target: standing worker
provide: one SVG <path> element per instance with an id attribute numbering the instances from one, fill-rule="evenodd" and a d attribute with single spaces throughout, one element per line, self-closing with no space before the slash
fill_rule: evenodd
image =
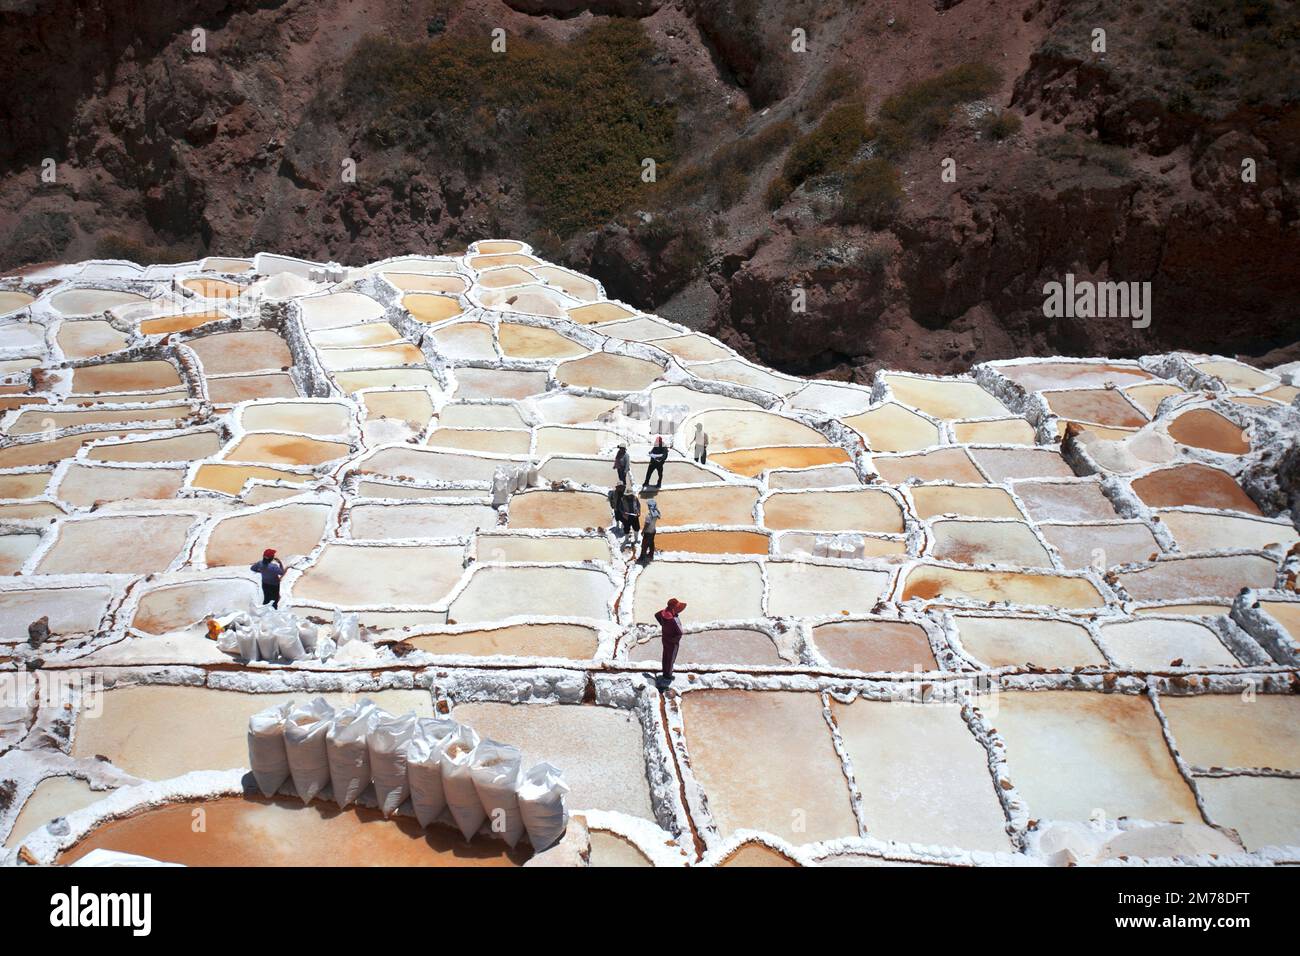
<path id="1" fill-rule="evenodd" d="M 626 486 L 628 482 L 630 467 L 630 461 L 626 443 L 620 443 L 615 456 L 613 467 L 617 474 L 619 486 Z"/>
<path id="2" fill-rule="evenodd" d="M 658 481 L 654 483 L 658 487 L 662 486 L 664 465 L 669 453 L 669 449 L 664 443 L 662 436 L 657 436 L 655 446 L 650 450 L 649 461 L 644 486 L 649 486 L 652 475 L 658 474 Z"/>
<path id="3" fill-rule="evenodd" d="M 702 423 L 697 422 L 693 441 L 695 454 L 694 455 L 695 461 L 701 464 L 705 463 L 707 458 L 708 440 L 708 436 L 703 427 Z"/>
<path id="4" fill-rule="evenodd" d="M 673 678 L 673 669 L 683 631 L 679 619 L 687 605 L 671 597 L 664 609 L 655 613 L 655 620 L 661 624 L 661 638 L 663 650 L 662 659 L 662 675 L 665 682 L 671 683 Z"/>
<path id="5" fill-rule="evenodd" d="M 622 499 L 621 516 L 625 543 L 630 539 L 631 546 L 635 551 L 636 541 L 636 535 L 640 530 L 640 503 L 634 488 L 628 487 Z"/>
<path id="6" fill-rule="evenodd" d="M 284 565 L 275 557 L 276 549 L 268 548 L 264 552 L 261 560 L 249 567 L 251 571 L 260 574 L 263 594 L 263 604 L 270 604 L 277 609 L 280 596 L 280 582 L 285 573 Z"/>
<path id="7" fill-rule="evenodd" d="M 650 499 L 647 504 L 647 512 L 642 534 L 642 543 L 639 561 L 644 564 L 648 563 L 653 560 L 655 552 L 655 537 L 657 522 L 660 516 L 659 508 L 655 499 Z"/>

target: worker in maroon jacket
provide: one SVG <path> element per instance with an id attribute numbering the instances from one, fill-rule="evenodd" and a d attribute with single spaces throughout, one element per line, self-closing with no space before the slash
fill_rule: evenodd
<path id="1" fill-rule="evenodd" d="M 661 637 L 663 648 L 662 663 L 663 679 L 670 684 L 673 678 L 673 668 L 682 635 L 682 630 L 679 618 L 687 605 L 674 598 L 670 598 L 666 607 L 655 614 L 655 619 L 661 626 Z"/>

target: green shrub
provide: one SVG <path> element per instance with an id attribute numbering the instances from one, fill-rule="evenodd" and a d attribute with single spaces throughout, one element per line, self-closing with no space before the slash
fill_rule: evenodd
<path id="1" fill-rule="evenodd" d="M 807 101 L 806 110 L 812 117 L 820 116 L 833 105 L 844 100 L 862 98 L 861 86 L 857 77 L 843 64 L 836 64 L 828 70 L 812 97 Z"/>
<path id="2" fill-rule="evenodd" d="M 127 260 L 139 264 L 174 263 L 187 261 L 194 257 L 186 248 L 171 244 L 153 244 L 141 241 L 115 233 L 107 233 L 96 237 L 94 258 Z"/>
<path id="3" fill-rule="evenodd" d="M 883 158 L 875 157 L 854 165 L 849 172 L 843 193 L 840 215 L 844 221 L 866 224 L 874 229 L 882 228 L 892 217 L 903 195 L 899 173 L 893 165 Z"/>
<path id="4" fill-rule="evenodd" d="M 994 140 L 999 141 L 1005 140 L 1019 132 L 1022 126 L 1021 117 L 1016 112 L 1004 111 L 991 111 L 982 115 L 979 120 L 978 126 L 982 133 Z"/>
<path id="5" fill-rule="evenodd" d="M 957 105 L 984 97 L 996 89 L 1001 76 L 995 68 L 981 62 L 971 62 L 951 69 L 933 77 L 906 85 L 902 90 L 885 100 L 880 109 L 880 146 L 887 155 L 896 156 L 903 154 L 917 141 L 932 141 L 947 128 L 953 110 Z"/>
<path id="6" fill-rule="evenodd" d="M 844 169 L 860 148 L 873 137 L 874 131 L 867 122 L 863 103 L 858 100 L 852 100 L 829 110 L 815 128 L 797 140 L 791 148 L 782 171 L 782 177 L 793 189 L 809 177 Z"/>
<path id="7" fill-rule="evenodd" d="M 764 201 L 767 208 L 775 210 L 783 204 L 795 187 L 779 173 L 769 183 L 764 192 Z"/>

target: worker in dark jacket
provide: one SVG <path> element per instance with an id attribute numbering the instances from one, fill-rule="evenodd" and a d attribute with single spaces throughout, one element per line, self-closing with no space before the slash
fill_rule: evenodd
<path id="1" fill-rule="evenodd" d="M 616 453 L 613 466 L 618 476 L 618 484 L 625 487 L 628 483 L 630 467 L 630 460 L 626 444 L 620 444 Z"/>
<path id="2" fill-rule="evenodd" d="M 682 635 L 680 615 L 686 608 L 686 604 L 671 597 L 666 607 L 655 614 L 656 621 L 661 625 L 662 657 L 662 673 L 664 681 L 671 682 L 673 678 L 673 668 Z"/>
<path id="3" fill-rule="evenodd" d="M 640 563 L 646 564 L 653 560 L 655 552 L 655 536 L 660 512 L 657 502 L 652 498 L 647 501 L 646 515 L 642 535 L 641 551 L 638 559 Z"/>
<path id="4" fill-rule="evenodd" d="M 664 443 L 662 436 L 658 436 L 649 456 L 649 463 L 644 484 L 646 486 L 650 485 L 652 475 L 657 475 L 659 480 L 655 482 L 656 487 L 662 486 L 664 465 L 669 453 L 669 449 Z"/>
<path id="5" fill-rule="evenodd" d="M 258 562 L 250 566 L 250 570 L 260 575 L 263 595 L 263 604 L 270 604 L 277 609 L 280 596 L 280 583 L 285 571 L 283 564 L 275 557 L 276 549 L 269 548 L 264 551 L 262 559 Z"/>
<path id="6" fill-rule="evenodd" d="M 636 537 L 640 530 L 640 502 L 633 488 L 628 488 L 623 495 L 621 506 L 621 522 L 625 541 L 630 539 L 633 549 L 636 545 Z"/>

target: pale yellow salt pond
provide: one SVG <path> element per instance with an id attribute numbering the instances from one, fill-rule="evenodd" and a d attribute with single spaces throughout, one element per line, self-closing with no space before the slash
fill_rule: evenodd
<path id="1" fill-rule="evenodd" d="M 337 401 L 321 400 L 273 402 L 247 406 L 239 412 L 239 422 L 246 431 L 282 431 L 299 432 L 315 435 L 334 435 L 347 433 L 351 421 L 351 412 L 348 406 Z"/>
<path id="2" fill-rule="evenodd" d="M 891 572 L 810 563 L 799 561 L 768 562 L 767 571 L 769 590 L 767 601 L 767 614 L 776 617 L 817 617 L 835 615 L 862 614 L 870 611 L 883 594 L 891 579 Z"/>
<path id="3" fill-rule="evenodd" d="M 164 360 L 148 360 L 144 361 L 111 363 L 81 367 L 73 370 L 72 393 L 84 394 L 102 391 L 143 391 L 177 387 L 182 385 L 182 380 L 175 366 Z"/>
<path id="4" fill-rule="evenodd" d="M 565 318 L 566 310 L 574 300 L 546 286 L 534 282 L 530 284 L 499 289 L 481 289 L 477 297 L 482 306 L 487 309 L 560 319 Z"/>
<path id="5" fill-rule="evenodd" d="M 684 362 L 690 363 L 719 361 L 732 357 L 734 353 L 707 336 L 696 334 L 683 335 L 655 340 L 653 344 Z"/>
<path id="6" fill-rule="evenodd" d="M 948 599 L 966 599 L 990 603 L 995 602 L 1076 609 L 1102 606 L 1105 602 L 1095 586 L 1085 578 L 1059 576 L 1043 573 L 957 569 L 919 564 L 907 573 L 901 600 L 919 599 L 925 601 Z"/>
<path id="7" fill-rule="evenodd" d="M 687 419 L 679 431 L 685 436 L 693 435 L 696 424 L 702 424 L 710 439 L 709 448 L 711 454 L 737 449 L 779 445 L 829 445 L 828 440 L 818 431 L 796 420 L 762 410 L 718 409 L 702 412 Z M 786 461 L 774 461 L 765 467 L 794 467 Z M 814 464 L 823 464 L 827 461 L 818 461 Z"/>
<path id="8" fill-rule="evenodd" d="M 1251 390 L 1270 385 L 1276 384 L 1278 380 L 1272 375 L 1240 362 L 1225 359 L 1197 361 L 1191 363 L 1201 372 L 1219 378 L 1232 387 Z"/>
<path id="9" fill-rule="evenodd" d="M 27 799 L 4 843 L 6 847 L 15 848 L 21 846 L 26 837 L 50 821 L 69 814 L 99 801 L 107 796 L 112 790 L 93 791 L 85 781 L 71 776 L 53 776 L 42 780 Z"/>
<path id="10" fill-rule="evenodd" d="M 431 654 L 448 656 L 453 655 L 562 658 L 585 661 L 595 655 L 599 636 L 594 628 L 580 625 L 560 624 L 525 624 L 451 633 L 422 634 L 404 639 L 404 643 Z"/>
<path id="11" fill-rule="evenodd" d="M 572 308 L 568 310 L 568 317 L 576 323 L 585 325 L 615 321 L 632 317 L 637 313 L 629 309 L 611 302 L 598 302 Z"/>
<path id="12" fill-rule="evenodd" d="M 975 466 L 965 448 L 938 448 L 926 452 L 893 456 L 875 456 L 872 461 L 881 478 L 890 483 L 901 483 L 910 478 L 922 481 L 948 481 L 972 484 L 986 483 L 989 479 Z"/>
<path id="13" fill-rule="evenodd" d="M 552 424 L 569 424 L 594 423 L 603 415 L 618 407 L 619 402 L 587 396 L 556 392 L 532 400 L 530 404 L 542 421 Z"/>
<path id="14" fill-rule="evenodd" d="M 649 867 L 653 865 L 649 859 L 637 846 L 627 839 L 611 831 L 590 830 L 590 855 L 588 866 L 610 868 Z"/>
<path id="15" fill-rule="evenodd" d="M 855 772 L 867 834 L 874 839 L 960 847 L 964 849 L 1009 852 L 1013 851 L 985 751 L 962 719 L 961 709 L 954 704 L 895 702 L 859 699 L 848 705 L 832 700 L 830 707 Z"/>
<path id="16" fill-rule="evenodd" d="M 392 368 L 388 369 L 343 372 L 335 374 L 335 382 L 346 392 L 351 393 L 366 389 L 390 387 L 438 387 L 437 381 L 427 368 Z"/>
<path id="17" fill-rule="evenodd" d="M 344 457 L 349 453 L 350 447 L 347 443 L 322 440 L 301 435 L 286 434 L 275 432 L 251 432 L 246 434 L 233 445 L 222 453 L 222 458 L 229 461 L 293 465 L 318 465 Z"/>
<path id="18" fill-rule="evenodd" d="M 1058 553 L 1064 566 L 1072 570 L 1081 570 L 1091 566 L 1102 568 L 1154 560 L 1163 552 L 1150 530 L 1141 521 L 1126 521 L 1105 525 L 1039 524 L 1039 531 Z"/>
<path id="19" fill-rule="evenodd" d="M 147 297 L 129 292 L 98 289 L 68 289 L 56 293 L 49 299 L 49 305 L 56 311 L 65 316 L 84 316 L 102 313 L 119 306 L 147 302 Z"/>
<path id="20" fill-rule="evenodd" d="M 37 533 L 7 533 L 0 536 L 0 575 L 13 575 L 18 573 L 27 559 L 35 550 L 40 543 L 42 537 Z"/>
<path id="21" fill-rule="evenodd" d="M 505 266 L 486 270 L 479 273 L 477 283 L 481 288 L 494 289 L 532 283 L 536 278 L 533 274 L 526 270 L 517 266 Z"/>
<path id="22" fill-rule="evenodd" d="M 55 339 L 67 359 L 84 359 L 114 352 L 126 347 L 127 337 L 106 321 L 92 320 L 90 321 L 64 322 L 60 326 Z"/>
<path id="23" fill-rule="evenodd" d="M 470 285 L 465 278 L 458 275 L 417 273 L 389 271 L 381 274 L 383 278 L 400 291 L 407 292 L 438 292 L 454 294 L 465 293 Z"/>
<path id="24" fill-rule="evenodd" d="M 355 348 L 390 344 L 402 341 L 400 333 L 388 322 L 371 322 L 358 325 L 309 333 L 312 345 L 319 349 Z"/>
<path id="25" fill-rule="evenodd" d="M 766 527 L 779 530 L 796 529 L 834 532 L 847 531 L 864 531 L 900 534 L 904 529 L 902 512 L 898 502 L 884 490 L 872 488 L 841 491 L 772 492 L 763 502 L 763 522 Z"/>
<path id="26" fill-rule="evenodd" d="M 608 619 L 615 592 L 613 584 L 604 572 L 589 568 L 490 565 L 476 567 L 467 586 L 453 600 L 448 611 L 448 623 L 483 623 L 517 616 L 547 614 L 575 618 Z"/>
<path id="27" fill-rule="evenodd" d="M 164 570 L 179 554 L 195 519 L 192 515 L 156 514 L 143 516 L 107 515 L 63 522 L 56 530 L 57 537 L 53 546 L 42 557 L 35 574 L 93 573 L 150 573 Z"/>
<path id="28" fill-rule="evenodd" d="M 19 414 L 9 427 L 9 434 L 17 436 L 33 434 L 50 429 L 61 429 L 93 424 L 119 424 L 139 422 L 175 423 L 191 414 L 192 410 L 188 404 L 143 404 L 123 409 L 100 409 L 52 410 L 47 408 L 27 410 Z"/>
<path id="29" fill-rule="evenodd" d="M 186 462 L 209 457 L 219 451 L 221 444 L 220 437 L 214 432 L 209 431 L 158 438 L 142 438 L 101 445 L 88 449 L 86 457 L 92 460 L 115 462 Z"/>
<path id="30" fill-rule="evenodd" d="M 599 455 L 612 452 L 622 438 L 620 433 L 605 429 L 586 427 L 545 426 L 537 429 L 534 450 L 535 457 L 548 457 L 554 455 Z"/>
<path id="31" fill-rule="evenodd" d="M 435 428 L 426 441 L 426 445 L 434 447 L 480 451 L 503 455 L 527 455 L 531 449 L 532 435 L 529 430 L 475 429 L 447 428 Z"/>
<path id="32" fill-rule="evenodd" d="M 1200 768 L 1268 768 L 1293 772 L 1300 771 L 1300 737 L 1295 732 L 1300 716 L 1300 698 L 1290 695 L 1259 693 L 1245 700 L 1240 693 L 1185 696 L 1160 695 L 1160 704 L 1180 753 L 1190 765 Z"/>
<path id="33" fill-rule="evenodd" d="M 600 291 L 597 283 L 587 277 L 563 268 L 549 265 L 543 265 L 532 269 L 536 276 L 574 298 L 586 301 L 593 301 L 600 298 Z"/>
<path id="34" fill-rule="evenodd" d="M 713 409 L 738 409 L 754 411 L 765 411 L 759 404 L 717 393 L 686 386 L 661 382 L 653 386 L 649 392 L 655 406 L 674 405 L 685 405 L 691 415 Z M 693 434 L 693 425 L 688 432 Z"/>
<path id="35" fill-rule="evenodd" d="M 981 418 L 992 418 L 1010 415 L 1010 411 L 990 393 L 972 380 L 926 378 L 897 373 L 882 373 L 881 377 L 889 386 L 897 400 L 938 419 Z"/>
<path id="36" fill-rule="evenodd" d="M 529 255 L 518 252 L 508 253 L 472 256 L 469 260 L 469 267 L 476 270 L 483 269 L 489 269 L 501 266 L 531 266 L 540 264 L 540 260 Z"/>
<path id="37" fill-rule="evenodd" d="M 542 371 L 529 371 L 498 369 L 459 368 L 455 371 L 457 386 L 454 397 L 459 401 L 482 399 L 520 399 L 545 392 L 547 387 L 547 373 Z"/>
<path id="38" fill-rule="evenodd" d="M 726 563 L 656 560 L 641 571 L 635 583 L 635 622 L 640 623 L 654 623 L 654 613 L 664 608 L 671 597 L 687 603 L 688 608 L 681 618 L 687 626 L 713 620 L 757 619 L 764 616 L 762 606 L 762 577 L 758 561 L 739 560 Z"/>
<path id="39" fill-rule="evenodd" d="M 532 854 L 525 841 L 512 850 L 504 842 L 480 836 L 468 845 L 454 828 L 436 825 L 423 830 L 413 817 L 384 818 L 378 811 L 355 806 L 342 810 L 319 800 L 306 807 L 291 797 L 269 802 L 259 795 L 170 804 L 101 825 L 58 859 L 62 863 L 71 863 L 94 849 L 111 849 L 189 866 L 261 866 L 284 867 L 392 866 L 450 867 L 521 866 Z M 193 832 L 194 813 L 201 809 L 207 824 L 203 833 Z"/>
<path id="40" fill-rule="evenodd" d="M 209 567 L 224 566 L 248 566 L 256 561 L 265 547 L 275 546 L 282 561 L 291 563 L 294 559 L 311 553 L 324 537 L 332 509 L 326 503 L 290 502 L 273 508 L 223 517 L 212 527 L 203 558 Z"/>
<path id="41" fill-rule="evenodd" d="M 0 498 L 27 498 L 39 496 L 43 493 L 50 479 L 51 472 L 45 471 L 9 474 L 0 475 Z"/>
<path id="42" fill-rule="evenodd" d="M 88 507 L 99 501 L 120 501 L 134 499 L 162 500 L 174 498 L 184 484 L 185 468 L 126 468 L 74 463 L 65 473 L 55 492 L 60 500 L 79 507 Z"/>
<path id="43" fill-rule="evenodd" d="M 955 440 L 961 443 L 976 443 L 1032 445 L 1036 443 L 1036 435 L 1033 427 L 1023 419 L 1010 418 L 989 421 L 967 422 L 958 422 L 953 425 Z"/>
<path id="44" fill-rule="evenodd" d="M 707 795 L 709 812 L 722 838 L 744 828 L 765 831 L 795 844 L 858 836 L 858 829 L 851 807 L 847 782 L 823 715 L 820 695 L 812 693 L 724 690 L 686 692 L 681 700 L 690 770 Z"/>
<path id="45" fill-rule="evenodd" d="M 757 489 L 741 486 L 718 483 L 702 487 L 688 488 L 672 488 L 658 492 L 656 497 L 661 513 L 660 523 L 661 527 L 701 524 L 728 525 L 754 525 L 754 507 L 759 497 Z M 665 471 L 672 471 L 672 464 Z M 643 517 L 646 508 L 643 502 Z"/>
<path id="46" fill-rule="evenodd" d="M 691 372 L 696 375 L 716 381 L 728 382 L 762 390 L 778 396 L 786 396 L 802 388 L 807 383 L 801 379 L 780 375 L 739 359 L 727 359 L 722 361 L 692 365 Z"/>
<path id="47" fill-rule="evenodd" d="M 934 522 L 931 527 L 933 543 L 931 554 L 936 559 L 966 564 L 990 564 L 1044 568 L 1052 568 L 1051 557 L 1027 524 L 1017 521 L 990 521 L 942 519 Z"/>
<path id="48" fill-rule="evenodd" d="M 1041 691 L 1000 693 L 990 719 L 1006 743 L 1007 773 L 1033 819 L 1088 821 L 1099 807 L 1109 821 L 1123 816 L 1155 822 L 1194 822 L 1201 819 L 1192 793 L 1176 768 L 1149 699 L 1144 696 L 1076 691 Z"/>
<path id="49" fill-rule="evenodd" d="M 709 456 L 711 462 L 743 477 L 756 477 L 770 469 L 795 469 L 814 468 L 829 464 L 847 463 L 851 460 L 849 455 L 842 447 L 831 445 L 816 446 L 784 446 L 752 448 L 744 450 L 723 452 Z"/>
<path id="50" fill-rule="evenodd" d="M 430 422 L 434 413 L 433 400 L 427 391 L 421 390 L 366 392 L 358 396 L 366 412 L 366 419 L 370 421 L 386 418 L 403 421 L 416 430 L 424 429 Z"/>
<path id="51" fill-rule="evenodd" d="M 999 482 L 1029 478 L 1074 478 L 1074 472 L 1055 450 L 1031 448 L 998 448 L 983 447 L 971 449 L 971 453 L 976 463 L 988 476 L 990 481 Z"/>
<path id="52" fill-rule="evenodd" d="M 253 602 L 261 600 L 260 590 L 251 577 L 209 577 L 151 587 L 142 595 L 130 627 L 147 634 L 159 635 L 184 629 L 202 622 L 210 615 L 224 615 L 234 609 L 243 609 Z"/>
<path id="53" fill-rule="evenodd" d="M 0 290 L 0 316 L 6 316 L 25 307 L 34 301 L 34 297 L 25 292 L 6 290 Z"/>
<path id="54" fill-rule="evenodd" d="M 612 511 L 605 495 L 593 492 L 530 490 L 513 495 L 509 502 L 509 528 L 602 528 L 612 523 Z"/>
<path id="55" fill-rule="evenodd" d="M 28 637 L 28 624 L 42 617 L 48 617 L 51 633 L 57 636 L 97 631 L 114 591 L 108 587 L 97 585 L 81 587 L 26 588 L 0 591 L 0 641 L 8 642 L 25 641 Z"/>
<path id="56" fill-rule="evenodd" d="M 1021 518 L 1021 512 L 1007 491 L 998 486 L 983 486 L 917 485 L 909 489 L 918 517 L 923 520 L 946 514 L 951 514 L 977 518 Z"/>
<path id="57" fill-rule="evenodd" d="M 1240 663 L 1223 644 L 1212 629 L 1196 621 L 1144 617 L 1138 620 L 1108 624 L 1102 627 L 1101 639 L 1120 667 L 1139 671 L 1165 670 L 1171 667 L 1238 667 Z"/>
<path id="58" fill-rule="evenodd" d="M 184 288 L 194 292 L 200 297 L 212 299 L 231 299 L 238 298 L 246 291 L 246 287 L 239 284 L 220 279 L 203 277 L 187 279 L 181 283 Z"/>
<path id="59" fill-rule="evenodd" d="M 1065 669 L 1084 666 L 1105 666 L 1107 662 L 1083 625 L 1055 619 L 1018 616 L 988 616 L 958 615 L 954 617 L 961 643 L 969 656 L 990 668 L 1033 666 L 1044 668 Z"/>
<path id="60" fill-rule="evenodd" d="M 292 585 L 293 598 L 328 606 L 357 607 L 393 605 L 432 606 L 441 603 L 463 574 L 464 548 L 458 545 L 440 546 L 347 545 L 332 543 L 325 546 L 315 560 Z"/>
<path id="61" fill-rule="evenodd" d="M 847 464 L 840 465 L 835 464 L 804 469 L 782 470 L 769 470 L 767 477 L 768 487 L 773 490 L 787 490 L 835 488 L 845 486 L 859 486 L 861 482 L 855 469 Z M 734 455 L 743 453 L 728 453 Z"/>
<path id="62" fill-rule="evenodd" d="M 845 423 L 862 435 L 873 451 L 896 452 L 920 450 L 940 443 L 939 429 L 934 423 L 902 405 L 890 402 L 876 407 L 860 415 L 845 419 Z"/>
<path id="63" fill-rule="evenodd" d="M 555 377 L 562 383 L 577 387 L 596 388 L 611 391 L 636 391 L 644 388 L 664 373 L 663 369 L 656 363 L 632 357 L 600 352 L 560 363 L 555 370 Z"/>
<path id="64" fill-rule="evenodd" d="M 525 429 L 529 426 L 520 413 L 518 406 L 513 403 L 472 403 L 456 402 L 444 406 L 439 413 L 439 421 L 442 426 L 450 428 L 492 428 Z"/>
<path id="65" fill-rule="evenodd" d="M 490 482 L 497 467 L 514 463 L 509 460 L 484 457 L 470 454 L 411 446 L 397 446 L 382 449 L 360 463 L 357 469 L 364 473 L 408 478 L 424 481 L 471 481 Z"/>
<path id="66" fill-rule="evenodd" d="M 458 297 L 453 295 L 419 292 L 417 293 L 408 293 L 402 297 L 402 305 L 416 320 L 429 324 L 440 322 L 459 315 L 463 311 Z"/>
<path id="67" fill-rule="evenodd" d="M 585 354 L 589 349 L 548 328 L 523 325 L 515 323 L 503 322 L 498 329 L 498 338 L 503 355 L 513 358 L 565 358 Z"/>
<path id="68" fill-rule="evenodd" d="M 994 368 L 1001 374 L 1030 391 L 1058 388 L 1100 388 L 1112 384 L 1120 387 L 1150 381 L 1155 377 L 1134 363 L 1095 361 L 1063 361 L 1059 362 L 1034 362 L 1018 364 L 994 364 Z"/>
<path id="69" fill-rule="evenodd" d="M 590 561 L 611 562 L 611 547 L 607 538 L 602 535 L 550 535 L 543 537 L 505 533 L 478 533 L 476 540 L 476 555 L 478 561 L 554 563 Z"/>
<path id="70" fill-rule="evenodd" d="M 478 504 L 432 503 L 415 502 L 410 504 L 357 504 L 350 511 L 351 537 L 360 540 L 388 540 L 410 538 L 468 537 L 483 528 L 494 528 L 497 524 L 497 510 L 491 506 Z"/>
<path id="71" fill-rule="evenodd" d="M 1257 850 L 1266 846 L 1300 846 L 1300 781 L 1293 778 L 1244 776 L 1221 778 L 1200 778 L 1197 782 L 1209 818 L 1220 825 L 1237 831 L 1247 850 Z"/>

